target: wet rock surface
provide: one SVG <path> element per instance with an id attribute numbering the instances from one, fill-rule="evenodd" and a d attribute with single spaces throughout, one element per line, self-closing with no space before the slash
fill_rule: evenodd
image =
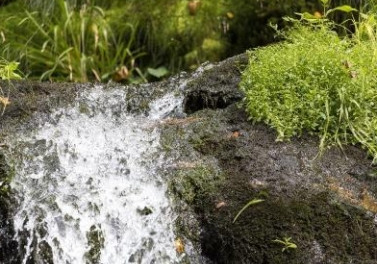
<path id="1" fill-rule="evenodd" d="M 201 222 L 200 242 L 204 255 L 208 256 L 214 263 L 377 263 L 375 244 L 377 242 L 375 216 L 377 203 L 375 199 L 376 181 L 372 176 L 373 169 L 364 152 L 352 147 L 346 150 L 346 157 L 341 151 L 334 149 L 330 150 L 321 157 L 317 157 L 317 140 L 308 138 L 282 143 L 275 143 L 276 135 L 263 125 L 250 125 L 237 107 L 233 106 L 225 110 L 219 111 L 207 110 L 196 114 L 202 120 L 185 127 L 189 143 L 194 144 L 194 149 L 203 155 L 215 157 L 225 180 L 217 184 L 215 190 L 210 192 L 200 191 L 201 197 L 185 200 L 193 207 Z M 282 246 L 272 240 L 291 237 L 298 249 L 282 252 Z M 245 204 L 252 199 L 264 199 L 262 203 L 248 207 L 233 224 L 233 219 Z M 202 180 L 197 178 L 194 189 L 201 185 Z M 199 158 L 202 167 L 209 166 Z M 189 175 L 194 175 L 195 167 Z M 212 186 L 212 182 L 202 184 Z"/>
<path id="2" fill-rule="evenodd" d="M 247 56 L 243 53 L 242 55 L 236 56 L 224 61 L 217 66 L 209 65 L 208 68 L 203 75 L 199 76 L 188 83 L 185 89 L 184 109 L 186 113 L 190 114 L 196 111 L 207 108 L 214 109 L 222 109 L 242 99 L 243 95 L 238 89 L 238 84 L 240 80 L 240 72 L 247 63 Z"/>
<path id="3" fill-rule="evenodd" d="M 165 140 L 174 150 L 171 155 L 177 158 L 172 174 L 172 191 L 180 202 L 186 201 L 178 207 L 182 216 L 178 224 L 180 232 L 196 243 L 209 263 L 377 263 L 377 226 L 376 222 L 377 204 L 377 188 L 376 168 L 363 150 L 353 146 L 345 147 L 344 152 L 337 148 L 332 148 L 320 154 L 318 149 L 319 139 L 308 136 L 286 142 L 276 142 L 276 132 L 262 124 L 251 124 L 239 102 L 242 97 L 237 90 L 239 75 L 235 70 L 246 60 L 242 56 L 230 59 L 204 73 L 200 79 L 188 84 L 186 92 L 185 108 L 188 114 L 185 120 L 165 126 Z M 234 221 L 235 216 L 252 199 L 260 199 L 264 201 L 249 207 Z M 296 245 L 296 249 L 284 249 L 285 245 L 275 241 L 288 239 Z M 221 101 L 218 97 L 232 98 L 227 105 L 212 103 Z M 222 93 L 215 93 L 216 87 Z M 206 106 L 201 102 L 210 102 Z M 224 79 L 228 81 L 224 86 Z"/>
<path id="4" fill-rule="evenodd" d="M 0 152 L 0 263 L 9 264 L 13 264 L 20 263 L 20 260 L 18 256 L 18 243 L 15 241 L 13 239 L 15 233 L 13 227 L 13 222 L 11 216 L 12 216 L 11 205 L 16 202 L 13 200 L 11 191 L 9 187 L 9 183 L 12 177 L 12 170 L 8 165 L 3 154 Z"/>
<path id="5" fill-rule="evenodd" d="M 169 194 L 173 197 L 178 215 L 175 225 L 176 235 L 185 250 L 189 250 L 190 243 L 204 255 L 196 259 L 182 258 L 182 262 L 201 263 L 362 263 L 377 263 L 377 168 L 373 166 L 365 151 L 355 146 L 345 147 L 343 151 L 337 148 L 328 149 L 322 155 L 318 153 L 319 139 L 305 135 L 299 139 L 295 138 L 287 142 L 276 142 L 276 133 L 265 125 L 249 122 L 241 104 L 243 95 L 238 89 L 240 73 L 247 61 L 246 55 L 240 55 L 215 65 L 207 65 L 199 76 L 186 84 L 184 91 L 184 114 L 155 123 L 161 128 L 161 148 L 168 153 L 169 158 L 162 170 L 169 179 Z M 51 105 L 69 105 L 82 86 L 70 84 L 33 84 L 17 83 L 14 88 L 14 96 L 0 124 L 1 133 L 6 133 L 13 124 L 27 118 L 33 111 L 48 112 Z M 180 83 L 177 77 L 164 82 L 125 88 L 129 95 L 125 103 L 129 112 L 142 113 L 147 111 L 151 99 L 163 94 L 168 87 Z M 19 263 L 17 258 L 5 261 L 8 255 L 16 256 L 13 251 L 18 246 L 13 244 L 11 222 L 5 202 L 1 206 L 0 219 L 10 227 L 2 229 L 0 263 Z M 100 235 L 94 231 L 87 237 L 94 237 L 89 253 L 93 258 L 93 263 L 98 261 L 98 250 L 102 245 Z M 260 199 L 264 201 L 247 207 L 234 222 L 235 215 L 252 199 Z M 137 262 L 144 252 L 137 252 L 129 258 L 128 262 Z M 287 244 L 280 243 L 275 240 L 288 240 L 298 248 L 286 248 Z M 40 244 L 38 250 L 46 249 L 45 258 L 50 259 L 48 245 Z M 83 105 L 82 112 L 89 110 Z M 8 195 L 4 201 L 10 201 Z"/>
<path id="6" fill-rule="evenodd" d="M 0 115 L 0 135 L 21 122 L 28 120 L 33 113 L 37 112 L 41 115 L 47 115 L 58 107 L 67 107 L 72 106 L 80 91 L 87 89 L 92 89 L 97 85 L 104 85 L 102 84 L 85 84 L 37 82 L 29 81 L 15 81 L 11 83 L 5 82 L 0 80 L 0 85 L 6 92 L 10 94 L 10 103 L 6 108 L 3 115 Z M 106 89 L 110 90 L 116 87 L 120 87 L 127 92 L 124 102 L 128 112 L 135 114 L 147 114 L 149 107 L 149 103 L 154 99 L 165 94 L 167 92 L 180 85 L 182 79 L 188 76 L 185 72 L 166 81 L 161 82 L 126 86 L 121 86 L 116 83 L 110 83 L 105 85 Z M 81 107 L 81 112 L 91 112 L 84 103 Z"/>

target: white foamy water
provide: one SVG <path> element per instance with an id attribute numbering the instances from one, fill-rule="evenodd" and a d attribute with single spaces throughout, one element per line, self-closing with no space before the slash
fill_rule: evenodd
<path id="1" fill-rule="evenodd" d="M 181 107 L 182 100 L 169 93 L 151 104 L 149 116 L 127 114 L 125 102 L 126 94 L 121 88 L 105 91 L 99 86 L 83 93 L 72 108 L 56 110 L 33 131 L 23 132 L 19 135 L 12 135 L 14 148 L 17 153 L 21 153 L 16 164 L 16 176 L 11 186 L 17 191 L 20 201 L 20 205 L 14 218 L 15 226 L 19 238 L 26 235 L 23 264 L 33 257 L 34 263 L 45 263 L 46 259 L 52 259 L 54 264 L 101 263 L 105 264 L 142 263 L 179 263 L 179 257 L 175 251 L 173 227 L 174 215 L 171 210 L 170 200 L 166 196 L 167 185 L 157 171 L 163 161 L 163 154 L 159 150 L 159 131 L 156 120 L 166 117 L 173 111 Z"/>

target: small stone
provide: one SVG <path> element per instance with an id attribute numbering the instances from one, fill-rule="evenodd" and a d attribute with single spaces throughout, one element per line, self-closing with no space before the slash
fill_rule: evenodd
<path id="1" fill-rule="evenodd" d="M 216 204 L 216 209 L 219 209 L 227 205 L 226 204 L 224 201 L 222 201 Z"/>
<path id="2" fill-rule="evenodd" d="M 233 139 L 237 138 L 241 135 L 239 131 L 237 130 L 234 131 L 229 133 L 227 136 L 228 139 Z"/>
<path id="3" fill-rule="evenodd" d="M 258 188 L 265 187 L 267 184 L 264 182 L 257 179 L 253 179 L 248 183 L 254 188 Z"/>
<path id="4" fill-rule="evenodd" d="M 154 212 L 148 207 L 146 206 L 142 209 L 137 209 L 137 212 L 141 215 L 143 216 L 152 214 Z"/>
<path id="5" fill-rule="evenodd" d="M 128 262 L 130 263 L 134 263 L 135 261 L 135 255 L 133 254 L 129 257 Z"/>
<path id="6" fill-rule="evenodd" d="M 175 247 L 178 254 L 180 254 L 184 253 L 185 249 L 184 244 L 182 240 L 182 239 L 179 238 L 175 240 Z"/>

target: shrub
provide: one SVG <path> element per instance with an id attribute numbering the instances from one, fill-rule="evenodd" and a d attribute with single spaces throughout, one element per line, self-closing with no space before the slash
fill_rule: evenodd
<path id="1" fill-rule="evenodd" d="M 284 42 L 266 47 L 253 50 L 249 53 L 249 65 L 243 73 L 241 88 L 246 94 L 245 103 L 247 112 L 252 120 L 265 122 L 278 131 L 278 140 L 288 139 L 294 136 L 300 136 L 305 131 L 320 137 L 320 148 L 331 145 L 355 144 L 359 143 L 371 153 L 376 161 L 377 153 L 377 42 L 371 38 L 360 39 L 356 38 L 351 39 L 347 38 L 342 39 L 325 24 L 297 25 L 286 33 Z"/>

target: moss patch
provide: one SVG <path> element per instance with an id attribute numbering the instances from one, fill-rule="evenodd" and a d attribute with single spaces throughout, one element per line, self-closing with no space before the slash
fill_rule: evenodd
<path id="1" fill-rule="evenodd" d="M 185 169 L 186 170 L 178 170 L 176 174 L 169 183 L 169 189 L 178 199 L 182 200 L 191 205 L 201 203 L 205 197 L 206 198 L 210 195 L 215 192 L 218 185 L 224 177 L 214 168 L 203 165 L 198 165 L 197 167 Z"/>

